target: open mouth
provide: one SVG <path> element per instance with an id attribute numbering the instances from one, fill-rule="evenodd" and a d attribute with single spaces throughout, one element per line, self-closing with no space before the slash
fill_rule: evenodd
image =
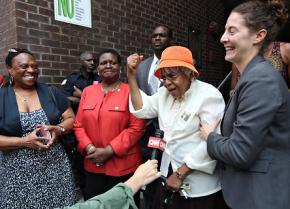
<path id="1" fill-rule="evenodd" d="M 226 46 L 228 47 L 225 47 L 226 52 L 226 56 L 233 56 L 234 52 L 235 52 L 235 48 L 233 47 L 232 47 Z"/>
<path id="2" fill-rule="evenodd" d="M 33 82 L 36 81 L 37 77 L 38 76 L 29 75 L 27 75 L 23 77 L 23 79 L 29 82 Z"/>
<path id="3" fill-rule="evenodd" d="M 36 78 L 36 76 L 31 75 L 27 75 L 23 77 L 28 80 L 32 80 Z"/>
<path id="4" fill-rule="evenodd" d="M 225 50 L 228 51 L 234 50 L 235 48 L 231 46 L 224 46 Z"/>

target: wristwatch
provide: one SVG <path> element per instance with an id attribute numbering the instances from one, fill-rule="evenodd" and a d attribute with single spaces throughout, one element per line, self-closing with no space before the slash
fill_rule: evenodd
<path id="1" fill-rule="evenodd" d="M 62 125 L 58 124 L 57 127 L 59 128 L 60 134 L 66 133 L 65 132 L 66 130 L 65 129 Z"/>

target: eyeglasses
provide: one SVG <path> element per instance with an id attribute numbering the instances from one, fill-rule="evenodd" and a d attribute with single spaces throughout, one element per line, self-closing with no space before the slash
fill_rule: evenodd
<path id="1" fill-rule="evenodd" d="M 169 70 L 163 70 L 161 71 L 161 75 L 160 79 L 159 79 L 161 83 L 164 83 L 166 80 L 173 81 L 181 74 L 184 73 L 181 70 L 177 69 L 173 69 Z"/>

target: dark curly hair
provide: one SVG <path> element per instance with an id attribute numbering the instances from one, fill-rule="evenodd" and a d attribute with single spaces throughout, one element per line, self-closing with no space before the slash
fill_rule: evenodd
<path id="1" fill-rule="evenodd" d="M 24 53 L 29 54 L 34 57 L 34 55 L 29 51 L 25 49 L 19 48 L 12 48 L 8 50 L 8 53 L 6 57 L 5 62 L 6 66 L 10 68 L 12 67 L 12 64 L 13 58 L 22 53 Z"/>

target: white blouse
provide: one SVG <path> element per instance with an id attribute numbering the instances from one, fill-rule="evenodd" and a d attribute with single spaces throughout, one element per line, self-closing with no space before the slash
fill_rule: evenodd
<path id="1" fill-rule="evenodd" d="M 198 80 L 193 80 L 189 89 L 187 90 L 182 98 L 178 100 L 174 99 L 169 93 L 165 87 L 161 87 L 155 95 L 148 96 L 140 90 L 142 95 L 143 105 L 142 109 L 135 111 L 130 100 L 130 112 L 139 118 L 148 119 L 158 117 L 160 129 L 164 131 L 164 139 L 166 142 L 166 146 L 162 156 L 161 169 L 162 175 L 167 177 L 170 162 L 174 171 L 184 163 L 193 170 L 185 179 L 184 183 L 190 183 L 190 189 L 185 190 L 189 197 L 199 197 L 213 194 L 221 189 L 218 169 L 216 169 L 216 161 L 211 159 L 208 154 L 206 141 L 201 138 L 199 127 L 200 121 L 211 123 L 222 117 L 225 106 L 223 98 L 220 92 L 214 86 Z"/>

